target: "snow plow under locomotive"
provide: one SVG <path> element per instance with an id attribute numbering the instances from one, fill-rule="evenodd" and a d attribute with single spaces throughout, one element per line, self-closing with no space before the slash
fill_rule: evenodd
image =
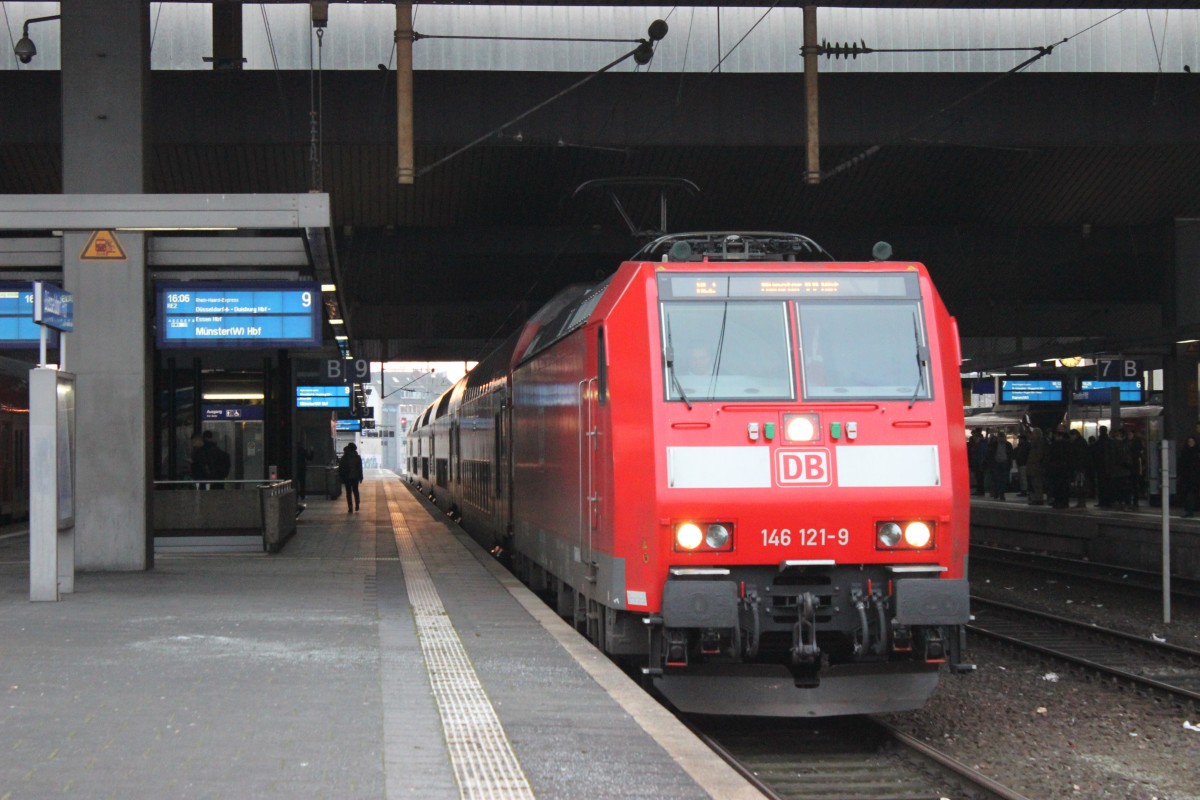
<path id="1" fill-rule="evenodd" d="M 941 663 L 959 670 L 968 613 L 967 559 L 969 514 L 957 329 L 922 265 L 903 261 L 837 262 L 807 237 L 777 233 L 689 233 L 656 239 L 600 285 L 567 289 L 418 417 L 408 436 L 407 476 L 486 547 L 505 551 L 516 573 L 608 654 L 642 664 L 643 672 L 677 708 L 700 713 L 811 716 L 905 710 L 921 706 L 936 686 Z"/>

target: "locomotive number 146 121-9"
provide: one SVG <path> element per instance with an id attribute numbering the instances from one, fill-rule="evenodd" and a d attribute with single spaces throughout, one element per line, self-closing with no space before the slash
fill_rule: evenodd
<path id="1" fill-rule="evenodd" d="M 765 528 L 761 529 L 762 543 L 764 547 L 786 547 L 794 545 L 808 547 L 847 546 L 850 541 L 850 531 L 845 527 L 834 530 L 823 528 L 798 528 L 794 530 L 787 528 Z"/>

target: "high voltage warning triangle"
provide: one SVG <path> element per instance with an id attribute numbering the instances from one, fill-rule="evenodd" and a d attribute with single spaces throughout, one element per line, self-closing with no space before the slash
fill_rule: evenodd
<path id="1" fill-rule="evenodd" d="M 112 230 L 99 230 L 93 232 L 80 256 L 80 260 L 127 260 L 127 255 Z"/>

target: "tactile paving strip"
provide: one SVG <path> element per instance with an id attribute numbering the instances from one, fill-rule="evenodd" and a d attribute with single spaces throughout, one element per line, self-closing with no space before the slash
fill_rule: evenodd
<path id="1" fill-rule="evenodd" d="M 451 760 L 462 798 L 534 798 L 532 790 L 490 701 L 449 618 L 405 520 L 395 503 L 389 503 L 395 536 L 419 639 L 442 723 Z"/>

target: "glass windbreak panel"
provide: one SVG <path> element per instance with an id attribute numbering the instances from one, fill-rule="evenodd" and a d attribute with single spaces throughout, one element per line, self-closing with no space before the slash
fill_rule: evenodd
<path id="1" fill-rule="evenodd" d="M 928 347 L 919 305 L 915 303 L 837 303 L 799 303 L 804 398 L 809 399 L 927 399 L 931 396 L 928 369 Z"/>
<path id="2" fill-rule="evenodd" d="M 665 367 L 664 381 L 668 399 L 692 402 L 706 400 L 743 400 L 748 401 L 794 399 L 786 303 L 782 302 L 691 302 L 663 302 L 662 311 L 664 352 L 672 363 Z"/>

